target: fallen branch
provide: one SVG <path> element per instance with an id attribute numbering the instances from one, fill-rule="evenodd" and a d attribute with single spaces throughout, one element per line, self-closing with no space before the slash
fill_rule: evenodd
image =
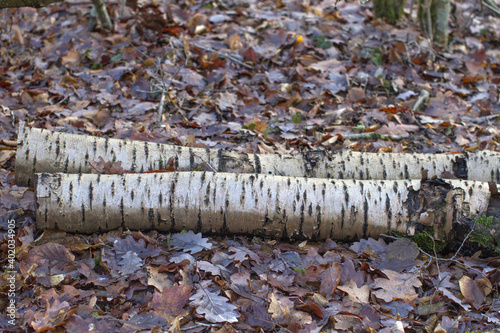
<path id="1" fill-rule="evenodd" d="M 37 215 L 38 227 L 81 233 L 103 232 L 121 227 L 136 230 L 155 230 L 173 232 L 187 229 L 205 233 L 232 234 L 247 234 L 284 239 L 347 239 L 374 236 L 384 233 L 396 232 L 412 234 L 425 226 L 433 227 L 435 236 L 441 239 L 451 239 L 465 220 L 487 211 L 492 196 L 487 183 L 455 180 L 449 181 L 436 180 L 422 181 L 418 180 L 372 181 L 314 179 L 247 174 L 200 172 L 160 173 L 109 175 L 83 174 L 39 174 L 36 187 Z"/>
<path id="2" fill-rule="evenodd" d="M 479 151 L 474 153 L 452 154 L 411 154 L 363 153 L 348 151 L 329 152 L 325 151 L 312 151 L 294 155 L 266 154 L 248 154 L 236 151 L 213 149 L 193 148 L 139 141 L 122 140 L 61 133 L 33 128 L 25 128 L 22 123 L 19 128 L 16 164 L 16 183 L 20 186 L 33 186 L 35 173 L 90 173 L 89 162 L 96 161 L 101 157 L 106 161 L 116 162 L 120 160 L 123 170 L 141 173 L 146 171 L 165 170 L 170 157 L 174 159 L 175 170 L 203 170 L 204 161 L 220 172 L 249 173 L 296 177 L 348 179 L 421 179 L 423 171 L 427 170 L 428 179 L 436 176 L 440 178 L 457 178 L 469 180 L 500 183 L 500 174 L 499 153 L 490 151 Z"/>

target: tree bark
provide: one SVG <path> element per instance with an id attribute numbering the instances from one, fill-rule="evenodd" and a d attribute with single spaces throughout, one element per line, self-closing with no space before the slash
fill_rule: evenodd
<path id="1" fill-rule="evenodd" d="M 120 160 L 123 170 L 141 173 L 148 171 L 164 170 L 170 158 L 173 158 L 176 170 L 206 170 L 205 162 L 219 172 L 250 173 L 295 177 L 329 178 L 342 179 L 394 179 L 421 179 L 423 171 L 427 170 L 427 177 L 451 178 L 500 183 L 499 153 L 490 151 L 479 151 L 474 153 L 452 154 L 411 154 L 365 153 L 346 151 L 331 152 L 323 151 L 313 151 L 295 155 L 265 154 L 248 154 L 240 152 L 215 149 L 192 148 L 148 142 L 112 139 L 62 133 L 32 128 L 26 128 L 21 124 L 19 128 L 16 164 L 16 183 L 20 186 L 34 186 L 35 173 L 91 173 L 89 162 L 96 161 L 101 157 L 106 161 L 116 162 Z"/>
<path id="2" fill-rule="evenodd" d="M 449 26 L 449 22 L 451 2 L 450 0 L 434 0 L 436 3 L 436 20 L 434 24 L 434 41 L 442 46 L 448 46 Z"/>
<path id="3" fill-rule="evenodd" d="M 27 7 L 40 8 L 56 2 L 62 2 L 65 0 L 0 0 L 0 8 L 12 8 Z"/>
<path id="4" fill-rule="evenodd" d="M 395 24 L 400 19 L 404 12 L 405 2 L 404 0 L 373 0 L 373 6 L 374 16 L 377 18 L 384 18 L 388 19 L 391 24 Z"/>
<path id="5" fill-rule="evenodd" d="M 106 6 L 103 0 L 92 0 L 92 2 L 96 11 L 97 15 L 98 18 L 101 23 L 103 28 L 106 29 L 111 29 L 112 25 Z"/>
<path id="6" fill-rule="evenodd" d="M 418 18 L 421 28 L 428 36 L 431 40 L 442 46 L 447 46 L 448 42 L 449 31 L 450 9 L 451 4 L 449 0 L 419 0 L 418 13 Z"/>
<path id="7" fill-rule="evenodd" d="M 38 227 L 62 230 L 79 233 L 103 232 L 121 227 L 137 230 L 153 229 L 168 232 L 174 232 L 188 229 L 206 233 L 229 234 L 248 234 L 267 237 L 290 239 L 324 239 L 329 238 L 345 240 L 362 237 L 377 236 L 381 233 L 398 232 L 412 234 L 427 226 L 433 227 L 435 236 L 441 239 L 450 239 L 464 222 L 463 218 L 471 218 L 486 211 L 492 197 L 487 183 L 456 180 L 447 181 L 437 180 L 422 181 L 418 180 L 374 181 L 316 179 L 246 174 L 202 172 L 174 172 L 164 173 L 108 175 L 84 174 L 38 174 L 36 192 Z"/>

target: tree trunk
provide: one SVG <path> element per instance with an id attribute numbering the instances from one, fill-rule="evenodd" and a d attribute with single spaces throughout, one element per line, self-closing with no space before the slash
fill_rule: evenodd
<path id="1" fill-rule="evenodd" d="M 240 152 L 215 149 L 192 148 L 148 142 L 112 139 L 62 133 L 32 128 L 26 128 L 21 124 L 19 128 L 16 164 L 16 183 L 20 186 L 33 186 L 35 173 L 91 173 L 89 162 L 96 161 L 101 157 L 106 161 L 116 162 L 120 160 L 123 170 L 141 173 L 150 171 L 166 169 L 169 159 L 173 157 L 176 170 L 208 170 L 206 162 L 218 172 L 251 173 L 296 177 L 330 178 L 341 179 L 421 179 L 423 170 L 428 170 L 427 177 L 451 178 L 500 183 L 499 153 L 490 151 L 480 151 L 475 153 L 453 154 L 411 154 L 365 153 L 346 151 L 333 152 L 313 151 L 295 155 L 265 154 L 248 154 Z"/>
<path id="2" fill-rule="evenodd" d="M 28 7 L 39 8 L 44 7 L 52 3 L 65 1 L 63 0 L 0 0 L 0 8 L 9 8 Z"/>
<path id="3" fill-rule="evenodd" d="M 97 15 L 98 18 L 101 23 L 102 27 L 105 29 L 111 29 L 112 24 L 105 4 L 103 0 L 92 0 L 92 2 L 96 11 Z"/>
<path id="4" fill-rule="evenodd" d="M 386 18 L 391 24 L 395 24 L 401 17 L 404 12 L 405 4 L 405 0 L 373 0 L 373 6 L 374 16 L 377 18 Z"/>
<path id="5" fill-rule="evenodd" d="M 336 180 L 244 174 L 203 172 L 173 172 L 161 173 L 108 175 L 84 174 L 38 174 L 36 193 L 38 227 L 62 230 L 79 233 L 103 232 L 121 227 L 137 230 L 155 229 L 160 231 L 173 232 L 187 229 L 205 233 L 230 234 L 248 234 L 267 237 L 290 239 L 324 239 L 329 238 L 346 240 L 354 238 L 377 236 L 381 233 L 398 232 L 412 234 L 426 226 L 434 227 L 435 236 L 441 239 L 451 239 L 466 218 L 471 218 L 487 210 L 491 197 L 488 183 L 454 180 L 447 182 L 439 180 L 422 181 L 418 180 L 380 181 Z"/>
<path id="6" fill-rule="evenodd" d="M 436 3 L 436 20 L 434 24 L 434 41 L 442 46 L 448 46 L 449 27 L 450 5 L 450 0 L 434 0 Z"/>
<path id="7" fill-rule="evenodd" d="M 419 0 L 418 14 L 418 18 L 421 28 L 427 35 L 430 40 L 434 41 L 442 46 L 446 46 L 448 43 L 449 27 L 450 5 L 450 0 Z"/>

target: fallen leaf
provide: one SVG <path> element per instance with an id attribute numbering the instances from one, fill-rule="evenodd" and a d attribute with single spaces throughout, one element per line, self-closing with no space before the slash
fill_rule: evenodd
<path id="1" fill-rule="evenodd" d="M 191 300 L 190 304 L 195 307 L 198 314 L 202 315 L 209 321 L 213 323 L 228 322 L 232 323 L 238 321 L 239 314 L 235 311 L 237 307 L 229 302 L 228 298 L 220 296 L 216 292 L 212 292 L 207 289 L 210 281 L 203 281 L 195 294 L 189 298 Z"/>
<path id="2" fill-rule="evenodd" d="M 350 301 L 358 303 L 365 304 L 369 303 L 370 288 L 366 285 L 362 285 L 359 289 L 355 281 L 351 279 L 345 285 L 339 286 L 338 285 L 338 289 L 342 290 L 348 294 Z"/>
<path id="3" fill-rule="evenodd" d="M 416 274 L 403 273 L 399 273 L 389 270 L 383 270 L 383 273 L 389 278 L 377 278 L 375 279 L 372 293 L 378 298 L 383 300 L 386 302 L 390 302 L 394 300 L 404 300 L 413 299 L 419 296 L 415 293 L 415 289 L 423 285 Z"/>
<path id="4" fill-rule="evenodd" d="M 154 309 L 155 313 L 161 316 L 170 321 L 182 313 L 191 295 L 192 286 L 186 285 L 180 285 L 176 283 L 169 289 L 166 285 L 161 293 L 155 292 L 153 296 L 152 305 Z"/>
<path id="5" fill-rule="evenodd" d="M 464 298 L 464 302 L 471 305 L 477 309 L 482 305 L 485 299 L 485 295 L 474 280 L 467 276 L 463 276 L 459 281 L 460 290 Z"/>

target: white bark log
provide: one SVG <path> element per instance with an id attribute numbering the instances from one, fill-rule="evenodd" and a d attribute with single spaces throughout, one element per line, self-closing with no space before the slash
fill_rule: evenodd
<path id="1" fill-rule="evenodd" d="M 102 232 L 120 227 L 138 230 L 153 229 L 170 232 L 187 229 L 206 233 L 229 234 L 250 234 L 275 238 L 316 239 L 347 239 L 373 236 L 394 231 L 411 234 L 422 225 L 433 226 L 437 237 L 451 237 L 453 231 L 462 221 L 462 217 L 471 218 L 487 210 L 491 195 L 487 183 L 455 180 L 447 182 L 410 180 L 388 181 L 331 180 L 246 174 L 199 172 L 161 173 L 110 175 L 80 174 L 42 174 L 38 176 L 36 192 L 38 227 L 81 233 Z"/>
<path id="2" fill-rule="evenodd" d="M 482 151 L 460 154 L 411 154 L 365 153 L 346 151 L 333 152 L 313 151 L 295 155 L 265 154 L 247 154 L 235 151 L 182 147 L 148 142 L 112 139 L 54 132 L 33 128 L 26 128 L 21 124 L 19 128 L 16 164 L 16 183 L 21 186 L 32 186 L 34 182 L 34 174 L 46 172 L 90 173 L 89 161 L 98 161 L 100 156 L 106 161 L 121 161 L 123 168 L 128 171 L 143 172 L 164 169 L 171 157 L 175 157 L 175 166 L 181 170 L 195 170 L 207 162 L 219 172 L 254 173 L 285 176 L 344 179 L 422 179 L 422 170 L 428 170 L 428 177 L 448 178 L 441 175 L 445 171 L 461 179 L 500 183 L 500 172 L 499 153 L 490 151 Z"/>

